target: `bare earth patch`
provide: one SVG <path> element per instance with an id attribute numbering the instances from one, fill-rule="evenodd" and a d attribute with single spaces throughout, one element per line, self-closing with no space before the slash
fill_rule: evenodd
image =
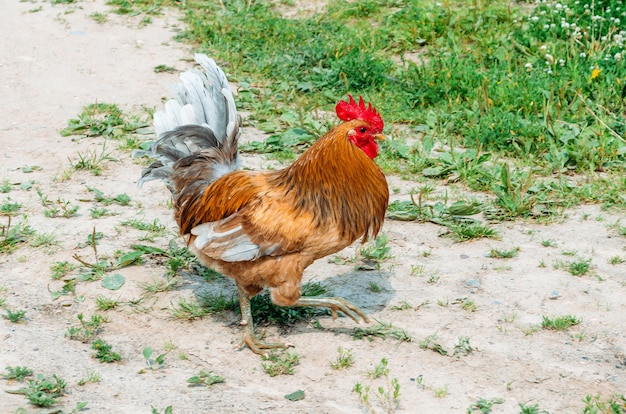
<path id="1" fill-rule="evenodd" d="M 93 262 L 93 250 L 84 244 L 94 228 L 103 235 L 98 244 L 98 256 L 114 261 L 115 251 L 129 251 L 135 242 L 165 248 L 177 236 L 166 189 L 159 182 L 136 188 L 141 167 L 113 142 L 106 143 L 111 159 L 98 177 L 85 170 L 66 174 L 80 153 L 102 150 L 103 138 L 62 138 L 58 132 L 88 104 L 99 102 L 114 103 L 124 110 L 141 112 L 141 107 L 158 108 L 178 75 L 153 71 L 158 64 L 188 69 L 192 50 L 171 40 L 179 23 L 171 13 L 140 29 L 137 21 L 112 15 L 100 26 L 88 15 L 109 10 L 102 0 L 64 7 L 21 2 L 4 5 L 0 18 L 0 74 L 3 98 L 0 102 L 0 182 L 9 182 L 11 191 L 0 195 L 0 203 L 21 203 L 12 225 L 25 221 L 38 234 L 52 234 L 59 245 L 34 247 L 24 242 L 12 252 L 0 254 L 0 289 L 6 308 L 27 311 L 21 324 L 0 318 L 0 368 L 25 366 L 48 377 L 56 374 L 68 383 L 57 407 L 70 412 L 80 400 L 88 403 L 88 413 L 144 413 L 172 406 L 174 413 L 355 413 L 366 412 L 353 389 L 358 382 L 375 390 L 384 381 L 367 376 L 386 357 L 390 379 L 397 378 L 400 389 L 398 413 L 460 413 L 480 399 L 501 398 L 493 412 L 518 413 L 520 404 L 534 405 L 553 413 L 581 413 L 586 395 L 626 393 L 626 275 L 626 264 L 610 264 L 611 258 L 626 257 L 625 239 L 611 226 L 624 216 L 589 205 L 570 210 L 560 223 L 546 225 L 522 221 L 495 225 L 502 238 L 459 243 L 440 236 L 444 229 L 436 225 L 387 221 L 384 228 L 394 258 L 384 262 L 380 270 L 354 271 L 354 263 L 322 259 L 308 269 L 304 279 L 324 282 L 333 292 L 364 308 L 372 318 L 406 331 L 412 342 L 392 338 L 353 339 L 355 324 L 348 318 L 318 317 L 320 326 L 298 324 L 284 331 L 273 325 L 266 327 L 267 339 L 290 341 L 301 358 L 293 375 L 267 376 L 257 355 L 237 347 L 241 337 L 238 315 L 231 311 L 186 322 L 172 317 L 171 310 L 183 298 L 195 302 L 205 291 L 236 295 L 235 284 L 228 280 L 208 282 L 192 271 L 178 273 L 177 288 L 138 300 L 144 292 L 141 284 L 164 280 L 167 260 L 153 259 L 115 271 L 125 277 L 125 284 L 117 291 L 108 290 L 98 281 L 76 283 L 76 295 L 53 296 L 66 282 L 51 279 L 51 264 L 64 261 L 76 264 L 73 254 Z M 97 335 L 121 355 L 121 363 L 99 363 L 90 344 L 66 338 L 67 329 L 77 325 L 79 313 L 89 317 L 97 312 L 109 318 Z M 4 392 L 21 388 L 20 382 L 0 380 L 0 413 L 13 413 L 20 407 L 39 413 L 22 395 Z M 46 217 L 37 189 L 51 200 L 63 199 L 79 207 L 76 218 Z M 88 188 L 96 188 L 106 195 L 128 194 L 131 206 L 107 205 L 110 215 L 92 219 L 89 209 L 102 207 Z M 167 233 L 151 242 L 139 240 L 146 233 L 120 224 L 135 219 L 166 224 Z M 542 316 L 553 318 L 571 314 L 582 321 L 565 331 L 541 329 Z M 186 381 L 204 369 L 224 378 L 226 382 L 193 388 Z M 164 357 L 164 365 L 148 369 L 142 350 L 152 347 L 155 357 L 169 345 L 176 347 Z M 343 370 L 331 369 L 340 348 L 352 350 L 355 365 Z M 406 199 L 413 184 L 390 176 L 390 187 L 400 189 L 394 198 Z M 121 301 L 113 311 L 98 311 L 95 298 L 100 294 Z M 590 270 L 580 277 L 568 272 L 568 262 L 590 260 Z M 510 250 L 518 248 L 520 252 L 510 260 L 490 257 L 491 249 Z M 265 167 L 271 163 L 257 156 L 244 156 L 244 165 Z M 304 399 L 292 402 L 283 396 L 303 389 Z M 339 256 L 353 258 L 361 246 L 352 246 Z M 92 373 L 99 375 L 101 381 L 77 385 Z M 372 406 L 383 412 L 372 393 Z M 7 216 L 0 216 L 0 225 L 7 225 Z"/>

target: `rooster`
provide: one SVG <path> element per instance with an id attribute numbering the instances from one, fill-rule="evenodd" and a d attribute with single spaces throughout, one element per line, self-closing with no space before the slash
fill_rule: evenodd
<path id="1" fill-rule="evenodd" d="M 301 297 L 301 281 L 304 270 L 316 260 L 339 251 L 361 238 L 363 242 L 377 235 L 382 226 L 389 198 L 388 186 L 385 176 L 373 160 L 378 154 L 377 140 L 382 140 L 383 120 L 374 108 L 359 98 L 358 104 L 352 97 L 335 105 L 337 116 L 344 122 L 330 130 L 288 167 L 273 171 L 241 171 L 236 147 L 242 126 L 226 76 L 213 60 L 198 53 L 194 58 L 202 69 L 192 69 L 181 74 L 182 83 L 176 86 L 176 98 L 166 102 L 164 110 L 155 113 L 154 123 L 158 138 L 149 152 L 156 160 L 143 171 L 139 184 L 154 179 L 163 179 L 171 192 L 175 218 L 182 235 L 188 236 L 188 246 L 203 264 L 233 279 L 237 286 L 244 334 L 242 343 L 258 354 L 264 354 L 266 349 L 285 347 L 285 343 L 263 343 L 255 334 L 249 299 L 269 287 L 272 303 L 281 306 L 305 306 L 330 308 L 334 319 L 339 311 L 357 321 L 370 322 L 364 312 L 347 300 L 337 297 L 317 298 Z"/>

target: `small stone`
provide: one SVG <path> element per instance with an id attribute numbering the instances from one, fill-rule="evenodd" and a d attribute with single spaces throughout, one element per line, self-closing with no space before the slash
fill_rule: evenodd
<path id="1" fill-rule="evenodd" d="M 465 282 L 467 286 L 475 288 L 479 288 L 480 286 L 481 285 L 479 280 L 475 279 L 470 279 Z"/>

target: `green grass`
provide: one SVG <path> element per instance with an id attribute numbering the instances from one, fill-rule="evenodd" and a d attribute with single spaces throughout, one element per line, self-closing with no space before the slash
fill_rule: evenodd
<path id="1" fill-rule="evenodd" d="M 75 118 L 69 120 L 67 127 L 60 131 L 62 136 L 79 135 L 85 135 L 89 137 L 101 136 L 107 138 L 118 138 L 126 134 L 134 132 L 149 125 L 147 121 L 141 121 L 133 117 L 123 113 L 116 104 L 103 103 L 87 104 L 81 113 Z"/>
<path id="2" fill-rule="evenodd" d="M 254 319 L 256 324 L 263 323 L 275 323 L 283 326 L 287 326 L 299 321 L 307 321 L 320 314 L 325 314 L 328 310 L 312 307 L 285 307 L 274 305 L 271 301 L 269 292 L 267 290 L 251 299 L 251 306 Z M 322 283 L 316 282 L 307 282 L 302 285 L 302 296 L 330 296 L 331 292 Z"/>
<path id="3" fill-rule="evenodd" d="M 15 380 L 20 382 L 24 381 L 26 377 L 30 377 L 34 374 L 32 370 L 24 366 L 16 366 L 14 367 L 8 366 L 4 369 L 8 372 L 0 375 L 4 379 L 11 380 Z"/>
<path id="4" fill-rule="evenodd" d="M 279 375 L 293 375 L 295 372 L 295 366 L 299 365 L 300 357 L 296 352 L 282 351 L 284 352 L 273 352 L 266 356 L 262 356 L 263 362 L 261 364 L 264 371 L 271 377 Z"/>
<path id="5" fill-rule="evenodd" d="M 582 320 L 572 315 L 566 315 L 554 318 L 550 318 L 544 315 L 542 317 L 542 321 L 541 325 L 543 329 L 550 330 L 555 330 L 559 331 L 562 330 L 566 330 L 571 327 L 580 324 Z"/>
<path id="6" fill-rule="evenodd" d="M 225 379 L 222 377 L 213 373 L 213 371 L 203 369 L 202 368 L 198 374 L 188 378 L 187 382 L 192 386 L 204 386 L 209 387 L 212 385 L 225 382 Z"/>
<path id="7" fill-rule="evenodd" d="M 91 348 L 97 352 L 92 356 L 97 359 L 102 363 L 108 363 L 117 362 L 121 360 L 120 354 L 112 350 L 112 346 L 101 339 L 97 339 L 93 341 Z"/>
<path id="8" fill-rule="evenodd" d="M 339 346 L 337 350 L 338 354 L 334 360 L 330 362 L 330 365 L 333 370 L 339 370 L 346 369 L 350 367 L 354 364 L 354 356 L 351 349 L 345 349 Z"/>
<path id="9" fill-rule="evenodd" d="M 13 252 L 17 248 L 19 244 L 28 241 L 29 239 L 35 232 L 27 223 L 26 217 L 21 221 L 17 223 L 12 223 L 12 216 L 7 214 L 5 224 L 0 224 L 0 254 Z"/>
<path id="10" fill-rule="evenodd" d="M 395 327 L 392 323 L 376 320 L 376 325 L 365 327 L 354 327 L 352 335 L 354 339 L 367 339 L 372 342 L 376 338 L 386 339 L 388 336 L 401 342 L 412 342 L 413 338 L 403 329 Z"/>
<path id="11" fill-rule="evenodd" d="M 16 310 L 6 309 L 6 314 L 1 316 L 9 321 L 13 323 L 19 323 L 25 319 L 26 311 L 24 310 Z"/>

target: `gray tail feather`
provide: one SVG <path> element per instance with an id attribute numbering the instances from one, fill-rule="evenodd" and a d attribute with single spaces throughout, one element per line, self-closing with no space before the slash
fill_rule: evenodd
<path id="1" fill-rule="evenodd" d="M 177 167 L 184 168 L 185 162 L 177 163 L 181 159 L 201 154 L 207 164 L 203 169 L 205 175 L 202 181 L 211 182 L 228 172 L 238 169 L 237 144 L 241 131 L 241 119 L 237 113 L 233 95 L 224 72 L 212 59 L 203 54 L 196 54 L 195 59 L 202 69 L 191 69 L 181 74 L 181 83 L 175 85 L 175 98 L 166 102 L 164 110 L 155 112 L 154 124 L 158 139 L 151 147 L 149 151 L 134 150 L 133 157 L 146 155 L 156 158 L 154 162 L 142 171 L 142 175 L 138 182 L 140 186 L 147 181 L 159 179 L 164 181 L 172 191 L 171 175 Z"/>

